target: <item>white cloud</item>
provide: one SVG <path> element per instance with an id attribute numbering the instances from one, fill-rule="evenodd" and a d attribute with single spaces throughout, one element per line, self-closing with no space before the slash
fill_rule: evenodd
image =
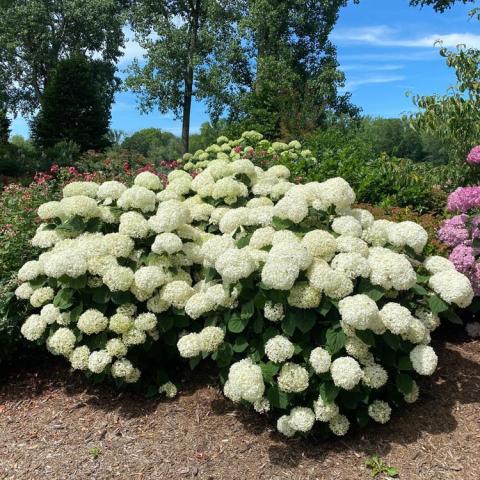
<path id="1" fill-rule="evenodd" d="M 366 85 L 391 83 L 404 80 L 406 76 L 400 75 L 373 75 L 365 77 L 356 79 L 348 80 L 345 84 L 343 91 L 355 91 L 358 87 Z"/>
<path id="2" fill-rule="evenodd" d="M 441 41 L 445 47 L 451 48 L 461 44 L 474 48 L 480 48 L 480 35 L 467 32 L 461 33 L 452 33 L 444 34 L 434 33 L 415 38 L 400 38 L 396 30 L 384 25 L 366 27 L 338 29 L 332 34 L 332 38 L 338 43 L 355 44 L 366 44 L 383 47 L 395 47 L 418 48 L 432 47 L 437 41 Z"/>
<path id="3" fill-rule="evenodd" d="M 403 69 L 405 65 L 391 64 L 375 64 L 355 63 L 350 64 L 345 64 L 340 67 L 343 72 L 358 71 L 394 71 Z"/>

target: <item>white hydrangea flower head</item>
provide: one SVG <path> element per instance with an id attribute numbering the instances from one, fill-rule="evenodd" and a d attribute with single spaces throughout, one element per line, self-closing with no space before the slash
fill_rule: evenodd
<path id="1" fill-rule="evenodd" d="M 38 216 L 43 220 L 48 220 L 56 218 L 61 218 L 64 213 L 60 202 L 56 201 L 52 201 L 42 204 L 38 209 Z"/>
<path id="2" fill-rule="evenodd" d="M 254 410 L 258 413 L 262 414 L 266 413 L 270 411 L 270 403 L 268 399 L 266 398 L 262 398 L 258 400 L 256 400 L 253 404 Z"/>
<path id="3" fill-rule="evenodd" d="M 393 222 L 383 219 L 375 220 L 372 225 L 363 231 L 362 235 L 362 239 L 372 246 L 377 247 L 383 247 L 388 241 L 388 231 L 389 227 Z"/>
<path id="4" fill-rule="evenodd" d="M 309 309 L 316 308 L 320 305 L 321 297 L 321 292 L 317 289 L 313 287 L 307 282 L 299 282 L 292 287 L 289 294 L 288 299 L 287 297 L 288 304 L 294 307 L 302 309 Z"/>
<path id="5" fill-rule="evenodd" d="M 328 422 L 339 414 L 339 407 L 333 402 L 326 404 L 320 395 L 317 400 L 313 404 L 316 420 L 323 422 Z"/>
<path id="6" fill-rule="evenodd" d="M 88 369 L 88 364 L 90 353 L 90 349 L 85 344 L 74 349 L 70 355 L 69 359 L 71 366 L 74 370 L 81 370 L 83 371 Z"/>
<path id="7" fill-rule="evenodd" d="M 329 427 L 332 432 L 333 433 L 338 436 L 344 436 L 348 431 L 350 423 L 347 417 L 341 414 L 338 414 L 329 421 Z"/>
<path id="8" fill-rule="evenodd" d="M 23 324 L 21 328 L 21 333 L 27 340 L 31 341 L 35 341 L 41 338 L 45 331 L 47 326 L 47 324 L 43 318 L 42 319 L 40 315 L 34 314 L 29 316 Z"/>
<path id="9" fill-rule="evenodd" d="M 310 408 L 306 407 L 295 407 L 290 411 L 288 422 L 290 426 L 294 431 L 298 431 L 304 433 L 309 432 L 312 428 L 315 422 L 315 415 L 314 411 Z"/>
<path id="10" fill-rule="evenodd" d="M 233 393 L 234 397 L 253 403 L 263 398 L 265 391 L 265 386 L 261 369 L 258 365 L 253 364 L 249 357 L 231 365 L 229 370 L 228 381 L 229 387 L 225 393 L 227 396 L 227 392 Z"/>
<path id="11" fill-rule="evenodd" d="M 361 380 L 363 376 L 362 370 L 358 362 L 354 358 L 348 357 L 339 357 L 332 362 L 330 370 L 334 384 L 338 387 L 348 390 L 353 389 Z"/>
<path id="12" fill-rule="evenodd" d="M 466 276 L 459 272 L 452 270 L 444 270 L 431 276 L 429 280 L 429 286 L 446 302 L 450 304 L 454 304 L 461 308 L 465 308 L 471 304 L 474 294 L 470 281 Z"/>
<path id="13" fill-rule="evenodd" d="M 159 177 L 153 173 L 148 171 L 139 173 L 135 178 L 134 183 L 135 185 L 151 190 L 157 191 L 163 188 L 163 185 Z"/>
<path id="14" fill-rule="evenodd" d="M 109 254 L 115 257 L 129 257 L 134 249 L 134 242 L 130 236 L 119 233 L 109 233 L 103 237 L 103 242 Z"/>
<path id="15" fill-rule="evenodd" d="M 292 357 L 294 353 L 294 346 L 292 342 L 285 337 L 281 335 L 276 336 L 271 338 L 266 342 L 265 347 L 265 353 L 268 359 L 275 363 L 280 363 L 284 362 Z"/>
<path id="16" fill-rule="evenodd" d="M 331 356 L 328 351 L 321 347 L 315 347 L 311 352 L 309 357 L 309 361 L 312 367 L 317 374 L 325 373 L 329 371 L 331 364 Z"/>
<path id="17" fill-rule="evenodd" d="M 387 423 L 390 419 L 392 409 L 387 402 L 379 400 L 375 400 L 372 404 L 369 405 L 368 410 L 368 415 L 374 420 L 379 423 L 383 424 Z"/>
<path id="18" fill-rule="evenodd" d="M 285 316 L 283 305 L 280 303 L 275 304 L 271 301 L 267 301 L 264 306 L 264 317 L 268 320 L 273 322 L 277 322 L 282 320 Z"/>
<path id="19" fill-rule="evenodd" d="M 113 363 L 111 367 L 111 373 L 114 378 L 121 378 L 125 379 L 133 375 L 135 370 L 132 364 L 128 359 L 124 358 L 120 358 Z"/>
<path id="20" fill-rule="evenodd" d="M 168 398 L 173 398 L 177 395 L 178 391 L 176 386 L 171 382 L 166 382 L 166 383 L 160 386 L 158 390 L 159 394 L 164 394 Z"/>
<path id="21" fill-rule="evenodd" d="M 35 279 L 39 276 L 44 274 L 44 269 L 42 263 L 36 260 L 32 260 L 25 263 L 20 269 L 17 275 L 18 279 L 23 282 L 27 282 Z"/>
<path id="22" fill-rule="evenodd" d="M 282 434 L 287 437 L 293 437 L 295 433 L 295 431 L 290 425 L 289 421 L 289 417 L 288 415 L 284 415 L 280 417 L 279 417 L 277 421 L 277 430 Z"/>
<path id="23" fill-rule="evenodd" d="M 222 277 L 223 281 L 228 284 L 237 282 L 242 279 L 250 276 L 255 270 L 256 266 L 247 249 L 241 249 L 231 248 L 222 253 L 217 259 L 215 263 L 215 268 Z"/>
<path id="24" fill-rule="evenodd" d="M 350 208 L 350 207 L 355 201 L 356 196 L 349 184 L 343 178 L 335 177 L 321 183 L 321 201 L 327 207 L 333 206 L 338 210 Z"/>
<path id="25" fill-rule="evenodd" d="M 343 322 L 352 327 L 359 330 L 363 330 L 368 329 L 373 322 L 375 322 L 379 314 L 378 308 L 375 302 L 369 296 L 362 294 L 356 294 L 358 295 L 349 296 L 339 301 L 338 308 Z"/>
<path id="26" fill-rule="evenodd" d="M 134 323 L 135 328 L 139 330 L 145 331 L 149 331 L 154 329 L 157 325 L 157 316 L 153 313 L 142 313 L 135 318 Z"/>
<path id="27" fill-rule="evenodd" d="M 142 214 L 132 211 L 124 213 L 120 216 L 120 220 L 119 233 L 126 235 L 134 239 L 138 239 L 145 238 L 149 235 L 150 231 L 149 224 Z"/>
<path id="28" fill-rule="evenodd" d="M 359 221 L 353 217 L 349 216 L 339 216 L 334 219 L 332 223 L 331 227 L 333 231 L 340 235 L 348 235 L 354 237 L 360 237 L 362 234 L 362 227 Z"/>
<path id="29" fill-rule="evenodd" d="M 94 198 L 97 194 L 99 188 L 99 184 L 93 182 L 79 181 L 75 181 L 77 182 L 72 182 L 66 185 L 63 189 L 63 198 L 77 196 L 81 195 Z"/>
<path id="30" fill-rule="evenodd" d="M 84 255 L 79 251 L 72 249 L 62 250 L 58 252 L 54 252 L 49 256 L 48 261 L 44 263 L 44 270 L 46 275 L 52 278 L 59 278 L 63 276 L 67 276 L 71 278 L 78 278 L 86 273 L 88 266 Z"/>
<path id="31" fill-rule="evenodd" d="M 291 194 L 293 190 L 291 188 L 284 197 L 277 202 L 274 208 L 274 214 L 277 218 L 288 220 L 297 224 L 303 221 L 308 215 L 308 204 L 303 195 L 297 194 Z"/>
<path id="32" fill-rule="evenodd" d="M 113 292 L 122 291 L 128 291 L 132 285 L 135 277 L 133 271 L 127 267 L 116 266 L 108 269 L 107 271 L 103 276 L 103 281 L 106 286 Z"/>
<path id="33" fill-rule="evenodd" d="M 300 270 L 298 266 L 285 260 L 280 260 L 277 262 L 268 259 L 264 266 L 261 275 L 262 281 L 267 288 L 279 290 L 290 290 L 293 286 L 300 273 Z"/>
<path id="34" fill-rule="evenodd" d="M 163 233 L 156 236 L 155 240 L 151 248 L 153 252 L 159 254 L 166 253 L 170 255 L 179 252 L 182 248 L 183 244 L 181 239 L 176 234 L 172 233 Z"/>
<path id="35" fill-rule="evenodd" d="M 333 257 L 337 248 L 337 241 L 330 233 L 323 230 L 311 230 L 305 234 L 302 240 L 302 243 L 313 257 L 319 257 L 324 259 L 330 261 Z"/>
<path id="36" fill-rule="evenodd" d="M 409 356 L 412 363 L 414 369 L 419 375 L 428 376 L 433 374 L 437 366 L 438 358 L 432 347 L 427 345 L 416 345 L 411 351 Z"/>
<path id="37" fill-rule="evenodd" d="M 146 266 L 140 268 L 135 272 L 134 277 L 134 281 L 135 285 L 138 289 L 153 292 L 157 288 L 162 286 L 166 282 L 167 278 L 162 268 L 155 266 Z"/>
<path id="38" fill-rule="evenodd" d="M 331 266 L 334 270 L 342 273 L 352 280 L 359 277 L 369 278 L 371 270 L 368 260 L 359 253 L 340 253 L 335 256 L 332 261 Z"/>
<path id="39" fill-rule="evenodd" d="M 136 185 L 125 190 L 117 201 L 117 205 L 124 210 L 136 209 L 145 213 L 154 211 L 156 207 L 156 197 L 154 192 L 142 186 Z"/>
<path id="40" fill-rule="evenodd" d="M 388 374 L 386 370 L 382 366 L 378 364 L 372 364 L 365 367 L 363 371 L 363 376 L 362 380 L 364 384 L 373 389 L 378 389 L 382 387 L 387 383 L 388 379 Z"/>
<path id="41" fill-rule="evenodd" d="M 40 316 L 44 319 L 47 324 L 61 323 L 62 321 L 62 314 L 59 309 L 55 305 L 51 304 L 47 304 L 41 309 Z"/>
<path id="42" fill-rule="evenodd" d="M 396 335 L 406 334 L 408 331 L 411 324 L 414 320 L 413 316 L 407 308 L 397 303 L 391 302 L 385 304 L 380 311 L 380 317 L 386 328 Z"/>
<path id="43" fill-rule="evenodd" d="M 415 311 L 415 315 L 424 325 L 429 331 L 433 331 L 440 326 L 441 321 L 438 315 L 424 308 L 420 307 Z"/>
<path id="44" fill-rule="evenodd" d="M 177 343 L 177 347 L 181 357 L 186 358 L 192 358 L 197 356 L 202 352 L 200 338 L 197 333 L 191 333 L 181 336 Z"/>
<path id="45" fill-rule="evenodd" d="M 106 351 L 113 357 L 115 357 L 119 358 L 124 357 L 127 353 L 128 350 L 126 345 L 123 343 L 121 339 L 117 338 L 113 338 L 109 340 L 108 340 L 105 347 Z"/>
<path id="46" fill-rule="evenodd" d="M 369 248 L 367 243 L 363 240 L 359 238 L 348 235 L 341 235 L 336 238 L 336 243 L 337 251 L 343 253 L 356 253 L 361 255 L 364 257 L 368 257 L 369 252 Z"/>
<path id="47" fill-rule="evenodd" d="M 438 256 L 430 256 L 425 259 L 424 264 L 425 268 L 432 274 L 441 273 L 439 272 L 450 270 L 455 270 L 455 266 L 451 261 L 444 257 Z"/>
<path id="48" fill-rule="evenodd" d="M 127 347 L 136 345 L 140 345 L 144 344 L 147 338 L 145 331 L 138 329 L 135 326 L 122 335 L 122 341 Z"/>
<path id="49" fill-rule="evenodd" d="M 69 357 L 75 347 L 76 339 L 74 332 L 68 328 L 64 327 L 61 327 L 54 332 L 47 340 L 46 344 L 49 351 L 55 355 L 62 355 L 66 357 Z"/>
<path id="50" fill-rule="evenodd" d="M 307 389 L 309 384 L 309 378 L 308 371 L 300 365 L 291 362 L 287 362 L 282 367 L 277 379 L 279 389 L 288 393 L 296 393 L 301 392 Z"/>
<path id="51" fill-rule="evenodd" d="M 87 196 L 83 195 L 77 195 L 61 199 L 60 206 L 65 216 L 68 217 L 79 216 L 87 219 L 92 218 L 98 217 L 100 214 L 100 210 L 97 204 L 97 201 Z"/>
<path id="52" fill-rule="evenodd" d="M 80 315 L 78 319 L 77 326 L 79 330 L 88 335 L 96 334 L 102 332 L 107 328 L 108 324 L 108 320 L 103 314 L 103 313 L 95 309 L 88 309 Z"/>
<path id="53" fill-rule="evenodd" d="M 209 312 L 216 308 L 215 304 L 211 297 L 207 295 L 203 292 L 199 292 L 192 295 L 187 301 L 185 305 L 185 313 L 193 319 L 196 319 Z"/>
<path id="54" fill-rule="evenodd" d="M 15 295 L 18 299 L 27 300 L 30 298 L 33 293 L 33 289 L 28 282 L 24 283 L 23 283 L 17 287 L 15 291 Z"/>
<path id="55" fill-rule="evenodd" d="M 102 373 L 105 369 L 111 362 L 112 358 L 109 353 L 105 350 L 97 350 L 99 351 L 94 351 L 90 354 L 88 362 L 88 369 L 92 372 L 98 374 Z"/>
<path id="56" fill-rule="evenodd" d="M 38 308 L 53 300 L 55 292 L 51 287 L 43 287 L 35 290 L 34 291 L 30 298 L 30 302 L 33 307 Z"/>
<path id="57" fill-rule="evenodd" d="M 114 201 L 118 200 L 121 196 L 127 189 L 125 185 L 120 182 L 116 181 L 108 181 L 102 183 L 99 187 L 96 193 L 97 198 L 101 200 Z"/>
<path id="58" fill-rule="evenodd" d="M 366 229 L 372 226 L 374 222 L 374 217 L 372 213 L 367 210 L 358 208 L 353 209 L 349 210 L 347 214 L 353 217 L 360 222 L 363 229 Z"/>
<path id="59" fill-rule="evenodd" d="M 185 307 L 185 305 L 189 299 L 194 293 L 194 289 L 186 282 L 181 280 L 177 280 L 166 284 L 162 289 L 160 296 L 160 298 L 166 305 L 170 306 L 171 305 L 177 309 L 181 309 Z"/>
<path id="60" fill-rule="evenodd" d="M 407 246 L 413 249 L 418 255 L 422 252 L 428 240 L 428 234 L 422 226 L 412 221 L 406 221 L 398 223 L 392 223 L 388 226 L 387 231 L 388 239 L 389 243 L 396 247 L 403 247 Z"/>
<path id="61" fill-rule="evenodd" d="M 135 383 L 139 380 L 141 375 L 141 371 L 137 368 L 133 368 L 133 369 L 124 379 L 126 383 Z M 123 359 L 122 359 L 118 361 L 125 360 Z"/>
<path id="62" fill-rule="evenodd" d="M 213 326 L 208 326 L 199 331 L 198 338 L 199 342 L 201 351 L 207 353 L 211 353 L 217 350 L 224 341 L 225 334 L 223 330 L 219 327 Z"/>
<path id="63" fill-rule="evenodd" d="M 370 249 L 368 260 L 371 270 L 370 280 L 373 285 L 378 285 L 387 290 L 393 289 L 400 291 L 408 290 L 414 286 L 417 280 L 415 271 L 406 256 L 402 255 L 385 248 L 379 247 L 374 247 Z"/>

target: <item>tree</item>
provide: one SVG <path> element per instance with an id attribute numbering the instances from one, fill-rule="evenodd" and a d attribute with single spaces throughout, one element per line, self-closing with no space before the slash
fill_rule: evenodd
<path id="1" fill-rule="evenodd" d="M 452 7 L 456 3 L 462 3 L 464 4 L 473 3 L 477 0 L 411 0 L 410 3 L 413 6 L 426 6 L 424 5 L 432 6 L 435 10 L 439 12 L 443 12 L 448 9 Z"/>
<path id="2" fill-rule="evenodd" d="M 480 49 L 470 49 L 460 46 L 455 52 L 442 48 L 440 52 L 446 59 L 448 66 L 455 69 L 457 84 L 449 88 L 449 94 L 442 95 L 417 96 L 413 98 L 415 105 L 419 108 L 419 112 L 411 116 L 413 126 L 421 132 L 432 134 L 437 138 L 441 138 L 444 143 L 448 146 L 451 159 L 461 162 L 465 161 L 466 156 L 471 148 L 480 143 Z"/>
<path id="3" fill-rule="evenodd" d="M 39 106 L 45 88 L 49 80 L 48 76 L 55 68 L 60 60 L 79 53 L 91 58 L 101 57 L 106 62 L 114 63 L 120 55 L 124 37 L 122 29 L 124 22 L 124 12 L 128 2 L 116 0 L 0 0 L 1 13 L 0 18 L 0 85 L 9 85 L 8 98 L 9 109 L 29 115 L 33 114 Z"/>
<path id="4" fill-rule="evenodd" d="M 228 71 L 218 66 L 218 62 L 225 62 L 225 51 L 231 51 L 236 41 L 234 37 L 236 22 L 240 16 L 243 2 L 232 0 L 208 0 L 168 1 L 145 0 L 137 2 L 132 13 L 131 21 L 138 42 L 146 51 L 146 62 L 141 64 L 136 60 L 130 67 L 126 85 L 140 95 L 140 109 L 146 113 L 156 107 L 162 113 L 173 112 L 177 118 L 182 118 L 182 137 L 183 151 L 187 152 L 189 148 L 189 133 L 192 98 L 207 99 L 220 95 L 228 81 L 218 75 L 220 71 Z M 208 103 L 210 112 L 215 115 L 216 102 Z"/>
<path id="5" fill-rule="evenodd" d="M 61 141 L 72 141 L 78 144 L 82 151 L 90 149 L 103 149 L 107 144 L 106 138 L 110 119 L 110 109 L 117 83 L 114 76 L 115 68 L 112 64 L 101 60 L 90 60 L 80 55 L 59 62 L 54 70 L 49 73 L 49 81 L 45 88 L 40 104 L 40 111 L 32 124 L 32 136 L 37 144 L 43 147 L 51 147 Z"/>
<path id="6" fill-rule="evenodd" d="M 131 136 L 126 138 L 122 144 L 122 148 L 140 153 L 145 157 L 157 160 L 172 160 L 176 159 L 181 155 L 182 147 L 180 140 L 172 133 L 163 131 L 157 128 L 147 128 L 136 132 Z"/>
<path id="7" fill-rule="evenodd" d="M 344 84 L 344 74 L 339 71 L 335 48 L 328 38 L 338 18 L 340 7 L 347 5 L 347 0 L 326 1 L 322 0 L 249 0 L 249 13 L 239 22 L 243 39 L 243 66 L 236 68 L 238 84 L 236 102 L 228 105 L 231 119 L 260 130 L 270 137 L 286 137 L 301 135 L 318 127 L 326 120 L 329 112 L 357 114 L 358 110 L 350 104 L 350 94 L 339 94 L 339 90 Z"/>

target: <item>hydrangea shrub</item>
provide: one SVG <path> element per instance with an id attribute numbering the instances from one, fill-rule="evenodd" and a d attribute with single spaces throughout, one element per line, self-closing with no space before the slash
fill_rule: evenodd
<path id="1" fill-rule="evenodd" d="M 354 208 L 355 194 L 347 182 L 340 178 L 302 184 L 291 183 L 289 170 L 280 164 L 264 170 L 241 155 L 230 158 L 217 151 L 217 158 L 203 159 L 202 172 L 172 171 L 165 189 L 157 176 L 149 172 L 140 173 L 130 188 L 119 182 L 74 182 L 65 187 L 62 200 L 41 205 L 38 214 L 43 221 L 32 241 L 44 253 L 20 268 L 17 295 L 36 309 L 21 327 L 26 339 L 44 344 L 51 353 L 68 358 L 73 369 L 82 370 L 95 379 L 112 378 L 119 384 L 134 383 L 173 397 L 177 389 L 168 376 L 169 369 L 187 361 L 192 369 L 208 358 L 216 362 L 225 395 L 233 401 L 253 407 L 257 412 L 272 415 L 283 435 L 306 434 L 314 428 L 326 434 L 344 435 L 352 424 L 387 423 L 393 408 L 416 401 L 419 391 L 416 378 L 434 373 L 438 358 L 430 345 L 430 334 L 440 323 L 439 315 L 451 315 L 455 307 L 466 307 L 474 296 L 469 280 L 443 257 L 422 258 L 428 235 L 417 223 L 376 220 L 368 211 Z"/>

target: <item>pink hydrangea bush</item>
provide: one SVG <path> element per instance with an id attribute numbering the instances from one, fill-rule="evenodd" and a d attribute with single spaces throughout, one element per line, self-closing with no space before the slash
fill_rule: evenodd
<path id="1" fill-rule="evenodd" d="M 480 164 L 480 145 L 472 148 L 470 152 L 467 157 L 467 162 L 472 165 L 476 165 Z"/>

